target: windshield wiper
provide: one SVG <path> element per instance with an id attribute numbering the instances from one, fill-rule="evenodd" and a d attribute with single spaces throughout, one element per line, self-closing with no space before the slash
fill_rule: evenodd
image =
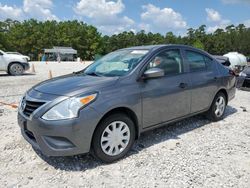
<path id="1" fill-rule="evenodd" d="M 84 73 L 84 71 L 82 69 L 81 71 L 73 72 L 73 74 L 77 74 L 76 75 Z"/>
<path id="2" fill-rule="evenodd" d="M 87 75 L 94 76 L 100 76 L 102 75 L 95 73 L 97 72 L 92 72 L 88 73 L 84 73 Z"/>

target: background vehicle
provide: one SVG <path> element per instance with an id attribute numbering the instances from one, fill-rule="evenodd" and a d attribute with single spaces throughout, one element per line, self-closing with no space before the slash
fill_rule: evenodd
<path id="1" fill-rule="evenodd" d="M 250 57 L 247 57 L 247 62 L 250 63 Z"/>
<path id="2" fill-rule="evenodd" d="M 0 50 L 0 71 L 6 71 L 8 74 L 13 75 L 19 75 L 24 74 L 22 73 L 30 68 L 28 61 L 27 63 L 27 58 L 24 57 L 19 55 L 13 54 L 8 54 Z"/>
<path id="3" fill-rule="evenodd" d="M 4 52 L 7 54 L 11 54 L 18 55 L 22 56 L 22 57 L 27 59 L 27 61 L 30 61 L 30 57 L 22 54 L 18 52 Z"/>
<path id="4" fill-rule="evenodd" d="M 247 66 L 239 75 L 237 82 L 237 88 L 246 89 L 250 89 L 250 66 Z"/>
<path id="5" fill-rule="evenodd" d="M 230 67 L 237 73 L 241 72 L 247 64 L 247 59 L 245 55 L 244 57 L 244 55 L 237 52 L 230 52 L 222 56 L 228 57 L 226 58 L 229 58 L 230 63 Z"/>
<path id="6" fill-rule="evenodd" d="M 73 155 L 91 151 L 99 159 L 105 162 L 112 162 L 125 156 L 141 133 L 200 113 L 205 113 L 210 120 L 217 121 L 222 119 L 228 102 L 234 97 L 236 78 L 232 71 L 218 62 L 212 56 L 205 52 L 191 47 L 180 45 L 154 45 L 128 48 L 119 50 L 108 54 L 95 62 L 82 71 L 43 82 L 35 86 L 28 91 L 20 102 L 18 116 L 18 121 L 22 134 L 27 141 L 40 150 L 46 155 L 53 156 Z"/>

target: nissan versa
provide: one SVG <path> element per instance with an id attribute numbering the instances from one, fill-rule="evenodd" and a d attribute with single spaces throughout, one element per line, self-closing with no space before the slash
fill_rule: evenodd
<path id="1" fill-rule="evenodd" d="M 188 46 L 180 45 L 155 45 L 153 46 L 144 46 L 121 49 L 108 54 L 81 71 L 59 77 L 45 81 L 31 88 L 24 96 L 19 104 L 18 120 L 23 137 L 35 148 L 40 149 L 46 156 L 63 156 L 79 154 L 90 152 L 103 162 L 112 162 L 123 157 L 131 148 L 134 142 L 142 132 L 204 112 L 210 120 L 217 121 L 222 119 L 228 102 L 234 97 L 236 80 L 234 72 L 220 64 L 208 53 Z"/>

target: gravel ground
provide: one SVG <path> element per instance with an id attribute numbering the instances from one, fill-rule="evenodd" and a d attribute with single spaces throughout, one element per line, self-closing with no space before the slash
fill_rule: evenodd
<path id="1" fill-rule="evenodd" d="M 17 110 L 7 106 L 0 105 L 0 187 L 119 187 L 235 187 L 246 188 L 250 187 L 250 92 L 237 90 L 235 99 L 228 104 L 224 120 L 215 123 L 211 123 L 202 116 L 196 116 L 165 127 L 144 133 L 141 137 L 135 144 L 132 150 L 126 158 L 115 163 L 106 165 L 99 162 L 89 155 L 81 155 L 70 157 L 47 157 L 43 155 L 38 151 L 34 151 L 30 145 L 22 138 L 16 119 L 17 114 Z M 53 76 L 69 73 L 73 71 L 81 70 L 88 62 L 84 64 L 78 63 L 48 63 L 48 65 L 35 62 L 36 75 L 28 73 L 23 76 L 15 77 L 9 76 L 4 73 L 0 73 L 0 102 L 17 103 L 23 93 L 33 85 L 43 80 L 48 78 L 48 71 L 51 70 Z M 246 111 L 242 108 L 245 107 Z"/>

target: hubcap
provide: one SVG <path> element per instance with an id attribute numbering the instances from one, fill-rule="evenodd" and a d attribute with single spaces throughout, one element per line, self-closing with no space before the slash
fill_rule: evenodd
<path id="1" fill-rule="evenodd" d="M 218 117 L 221 117 L 223 115 L 225 108 L 225 101 L 223 97 L 221 95 L 219 98 L 218 96 L 218 100 L 217 98 L 215 105 L 216 105 L 215 111 L 215 115 Z"/>
<path id="2" fill-rule="evenodd" d="M 23 70 L 23 69 L 20 65 L 16 64 L 14 64 L 11 68 L 11 69 L 13 72 L 13 73 L 17 74 L 21 74 Z"/>
<path id="3" fill-rule="evenodd" d="M 129 142 L 130 138 L 130 130 L 127 124 L 121 121 L 114 121 L 106 127 L 102 134 L 101 139 L 101 147 L 104 153 L 110 156 L 115 156 L 120 154 L 127 146 Z"/>

